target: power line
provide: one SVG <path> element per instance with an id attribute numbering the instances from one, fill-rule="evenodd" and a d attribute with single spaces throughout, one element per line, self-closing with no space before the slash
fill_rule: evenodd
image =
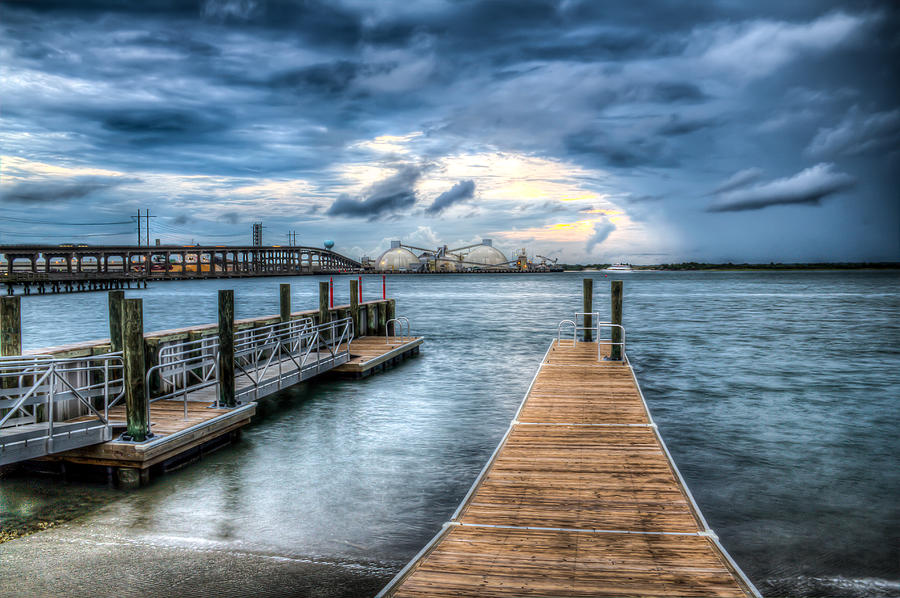
<path id="1" fill-rule="evenodd" d="M 0 230 L 0 234 L 8 236 L 23 237 L 33 237 L 37 236 L 42 237 L 66 237 L 70 238 L 77 237 L 114 236 L 125 235 L 132 235 L 131 231 L 99 233 L 85 233 L 63 234 L 24 233 L 18 232 L 10 232 Z"/>
<path id="2" fill-rule="evenodd" d="M 102 226 L 128 224 L 132 224 L 133 220 L 126 221 L 106 222 L 78 222 L 74 223 L 66 222 L 56 222 L 28 219 L 18 218 L 6 216 L 0 216 L 0 220 L 7 220 L 11 222 L 34 224 L 38 224 L 58 226 Z"/>

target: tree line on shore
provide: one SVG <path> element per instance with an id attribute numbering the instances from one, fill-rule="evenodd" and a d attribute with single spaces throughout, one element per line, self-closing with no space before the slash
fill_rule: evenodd
<path id="1" fill-rule="evenodd" d="M 631 265 L 632 270 L 696 271 L 707 270 L 851 270 L 866 269 L 875 270 L 900 269 L 900 262 L 833 262 L 811 263 L 791 263 L 771 262 L 767 264 L 753 263 L 721 263 L 683 262 L 681 263 L 649 265 Z M 607 268 L 612 264 L 560 264 L 566 271 L 600 270 Z"/>

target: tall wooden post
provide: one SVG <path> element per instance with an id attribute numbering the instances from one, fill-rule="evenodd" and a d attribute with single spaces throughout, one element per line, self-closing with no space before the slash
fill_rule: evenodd
<path id="1" fill-rule="evenodd" d="M 389 299 L 386 303 L 386 313 L 385 317 L 386 321 L 390 320 L 395 318 L 395 299 Z M 397 323 L 395 322 L 388 327 L 388 331 L 389 335 L 393 336 L 397 336 Z"/>
<path id="2" fill-rule="evenodd" d="M 122 331 L 122 314 L 124 298 L 124 291 L 118 290 L 113 290 L 108 293 L 109 330 L 110 334 L 110 352 L 118 352 L 123 350 Z"/>
<path id="3" fill-rule="evenodd" d="M 377 303 L 378 315 L 378 327 L 377 332 L 380 336 L 386 334 L 387 306 L 387 301 L 384 300 Z"/>
<path id="4" fill-rule="evenodd" d="M 329 292 L 330 286 L 327 281 L 319 282 L 319 324 L 323 324 L 329 321 Z"/>
<path id="5" fill-rule="evenodd" d="M 367 317 L 367 327 L 366 334 L 369 336 L 373 336 L 377 334 L 377 324 L 378 314 L 377 303 L 371 302 L 366 305 Z"/>
<path id="6" fill-rule="evenodd" d="M 355 279 L 350 279 L 350 315 L 352 319 L 353 325 L 354 336 L 361 336 L 361 332 L 359 326 L 360 321 L 359 312 L 358 286 L 359 281 Z"/>
<path id="7" fill-rule="evenodd" d="M 280 286 L 280 318 L 281 322 L 289 321 L 291 316 L 291 285 L 288 283 L 282 283 Z"/>
<path id="8" fill-rule="evenodd" d="M 583 312 L 586 314 L 592 314 L 593 279 L 589 278 L 585 278 L 583 281 Z M 589 315 L 584 315 L 585 327 L 588 328 L 592 326 L 593 322 L 593 317 Z M 584 340 L 588 342 L 592 341 L 592 331 L 587 328 L 584 332 Z M 598 340 L 599 338 L 599 330 L 598 332 Z"/>
<path id="9" fill-rule="evenodd" d="M 145 366 L 142 309 L 142 299 L 125 299 L 122 308 L 122 333 L 124 358 L 124 380 L 126 405 L 127 435 L 133 441 L 142 442 L 147 439 L 149 430 L 148 401 L 144 380 L 145 372 Z"/>
<path id="10" fill-rule="evenodd" d="M 5 356 L 14 356 L 22 354 L 21 313 L 21 307 L 20 296 L 3 296 L 0 300 L 0 355 Z"/>
<path id="11" fill-rule="evenodd" d="M 611 324 L 622 325 L 623 300 L 623 281 L 611 281 Z M 621 360 L 622 356 L 621 345 L 613 344 L 611 348 L 611 360 Z M 613 343 L 622 343 L 622 334 L 621 329 L 613 328 L 611 336 Z"/>
<path id="12" fill-rule="evenodd" d="M 219 350 L 218 364 L 219 384 L 219 404 L 229 408 L 236 406 L 235 389 L 234 358 L 234 290 L 218 290 L 218 328 Z"/>

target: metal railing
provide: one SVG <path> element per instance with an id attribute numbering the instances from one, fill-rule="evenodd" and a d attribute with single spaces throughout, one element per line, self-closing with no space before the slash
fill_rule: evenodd
<path id="1" fill-rule="evenodd" d="M 623 326 L 609 322 L 599 322 L 599 312 L 576 312 L 574 320 L 567 319 L 559 322 L 557 329 L 557 346 L 574 346 L 578 344 L 578 332 L 592 331 L 597 333 L 594 341 L 598 346 L 598 360 L 606 359 L 602 350 L 603 346 L 620 347 L 621 352 L 620 360 L 627 363 L 628 359 L 625 349 L 626 344 L 625 330 Z M 562 345 L 564 340 L 568 343 L 568 336 L 563 339 L 563 328 L 572 327 L 571 344 Z M 610 338 L 600 338 L 600 330 L 610 329 Z M 613 331 L 619 331 L 621 335 L 621 341 L 612 341 Z M 582 316 L 582 326 L 577 325 L 578 316 Z M 598 320 L 594 326 L 594 316 Z M 586 318 L 590 316 L 590 321 Z"/>
<path id="2" fill-rule="evenodd" d="M 337 365 L 341 362 L 349 360 L 349 344 L 354 334 L 352 318 L 347 318 L 317 325 L 309 317 L 239 331 L 234 334 L 235 398 L 239 401 L 246 399 L 253 400 Z M 195 396 L 195 400 L 209 400 L 219 406 L 219 336 L 209 337 L 164 346 L 160 351 L 159 363 L 148 370 L 145 381 L 148 393 L 156 381 L 158 390 L 148 402 L 182 399 L 185 419 L 191 394 L 215 386 L 215 398 Z"/>
<path id="3" fill-rule="evenodd" d="M 161 400 L 175 399 L 181 396 L 183 403 L 183 412 L 186 420 L 188 411 L 188 394 L 209 387 L 218 386 L 218 350 L 219 340 L 217 335 L 163 346 L 159 353 L 159 363 L 148 369 L 145 379 L 148 399 L 147 421 L 150 422 L 149 404 Z M 151 394 L 154 378 L 158 381 L 159 389 L 155 396 Z"/>
<path id="4" fill-rule="evenodd" d="M 385 334 L 386 344 L 390 344 L 390 339 L 391 323 L 394 322 L 400 325 L 400 331 L 399 338 L 402 343 L 406 337 L 407 338 L 412 339 L 410 321 L 408 317 L 402 316 L 398 316 L 390 319 L 385 323 Z M 403 324 L 405 321 L 407 333 L 405 338 L 403 332 Z M 395 332 L 394 336 L 396 337 L 396 325 L 394 331 Z"/>
<path id="5" fill-rule="evenodd" d="M 43 451 L 34 452 L 32 456 L 54 452 L 54 440 L 58 441 L 58 450 L 79 446 L 79 438 L 86 438 L 90 430 L 98 438 L 108 439 L 110 425 L 109 411 L 124 395 L 123 375 L 124 366 L 121 352 L 100 355 L 70 358 L 55 358 L 51 356 L 17 356 L 0 358 L 0 430 L 4 431 L 0 439 L 0 446 L 4 454 L 13 449 L 21 450 L 30 443 L 34 446 L 42 443 Z M 83 421 L 65 421 L 78 418 Z"/>

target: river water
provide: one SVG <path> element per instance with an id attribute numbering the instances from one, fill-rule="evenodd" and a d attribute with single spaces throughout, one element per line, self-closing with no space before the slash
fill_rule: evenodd
<path id="1" fill-rule="evenodd" d="M 410 316 L 415 334 L 427 336 L 422 354 L 385 373 L 362 380 L 303 383 L 262 402 L 260 413 L 238 443 L 134 492 L 118 492 L 100 484 L 13 472 L 0 479 L 0 524 L 5 532 L 54 525 L 51 529 L 0 544 L 0 590 L 22 596 L 64 591 L 71 595 L 143 594 L 371 596 L 446 522 L 502 436 L 559 322 L 581 308 L 581 277 L 594 277 L 596 310 L 609 313 L 608 282 L 614 276 L 625 280 L 624 320 L 630 357 L 659 428 L 712 529 L 762 593 L 772 595 L 900 595 L 900 488 L 898 404 L 900 388 L 900 276 L 897 272 L 832 272 L 638 273 L 611 275 L 597 274 L 388 276 L 388 295 L 397 298 L 397 314 Z M 294 309 L 317 306 L 317 279 L 305 278 L 158 283 L 126 295 L 144 298 L 145 329 L 155 330 L 216 321 L 216 289 L 235 288 L 237 318 L 278 313 L 278 283 L 292 282 Z M 23 297 L 24 345 L 34 348 L 107 336 L 105 293 Z M 364 280 L 365 298 L 380 297 L 380 276 Z M 336 303 L 347 303 L 348 277 L 336 277 Z"/>

